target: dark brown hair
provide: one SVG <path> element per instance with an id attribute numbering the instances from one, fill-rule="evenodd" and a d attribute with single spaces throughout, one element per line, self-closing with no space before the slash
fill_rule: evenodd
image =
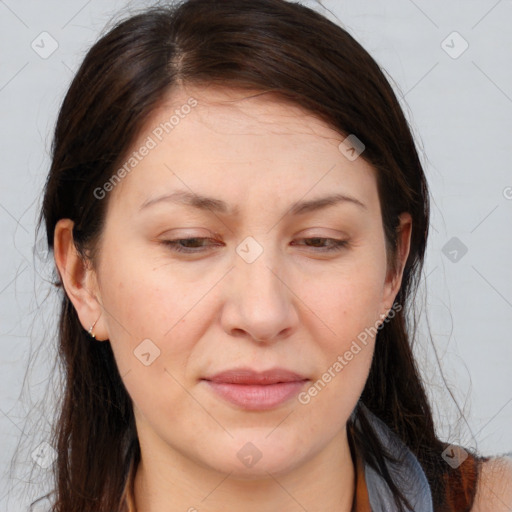
<path id="1" fill-rule="evenodd" d="M 403 306 L 378 332 L 373 363 L 360 401 L 392 429 L 417 457 L 430 483 L 435 510 L 444 510 L 446 464 L 440 456 L 447 444 L 437 438 L 432 413 L 412 351 L 413 336 L 407 319 L 422 270 L 429 225 L 429 191 L 411 131 L 390 84 L 376 62 L 348 32 L 310 8 L 282 0 L 189 0 L 174 6 L 156 6 L 120 22 L 90 49 L 70 86 L 59 113 L 52 146 L 52 163 L 46 185 L 41 219 L 45 224 L 48 244 L 51 249 L 57 220 L 69 217 L 74 223 L 73 238 L 82 256 L 94 258 L 94 249 L 104 222 L 108 198 L 98 201 L 93 192 L 110 178 L 151 115 L 174 85 L 182 83 L 204 86 L 217 85 L 271 93 L 316 115 L 342 134 L 355 134 L 366 146 L 362 158 L 375 167 L 390 266 L 396 261 L 396 229 L 400 212 L 410 212 L 413 226 L 410 252 L 396 302 Z M 55 426 L 54 443 L 58 456 L 55 466 L 55 512 L 117 511 L 130 462 L 140 457 L 131 400 L 119 374 L 110 344 L 93 342 L 82 327 L 72 304 L 63 290 L 59 328 L 59 354 L 65 380 L 60 415 Z M 356 434 L 367 462 L 384 477 L 395 494 L 398 507 L 408 505 L 384 464 L 386 456 L 360 407 L 355 408 L 362 429 Z"/>

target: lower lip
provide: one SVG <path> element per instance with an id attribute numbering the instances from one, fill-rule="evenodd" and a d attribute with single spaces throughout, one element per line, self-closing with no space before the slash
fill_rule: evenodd
<path id="1" fill-rule="evenodd" d="M 213 391 L 229 402 L 247 410 L 266 410 L 274 408 L 282 404 L 300 392 L 307 380 L 263 385 L 235 384 L 209 381 L 205 381 Z"/>

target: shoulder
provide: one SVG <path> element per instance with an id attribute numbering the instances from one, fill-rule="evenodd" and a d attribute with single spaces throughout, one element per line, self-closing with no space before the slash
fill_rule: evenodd
<path id="1" fill-rule="evenodd" d="M 476 493 L 471 512 L 509 512 L 512 508 L 512 452 L 503 456 L 491 457 L 487 460 L 481 463 Z"/>

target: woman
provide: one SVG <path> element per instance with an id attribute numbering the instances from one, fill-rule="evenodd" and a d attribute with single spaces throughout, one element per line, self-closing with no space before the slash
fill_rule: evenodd
<path id="1" fill-rule="evenodd" d="M 490 459 L 438 440 L 425 390 L 413 358 L 406 320 L 423 264 L 429 225 L 429 191 L 411 134 L 394 93 L 375 61 L 346 31 L 304 6 L 279 0 L 191 0 L 174 7 L 152 8 L 119 24 L 90 49 L 64 100 L 55 131 L 52 165 L 46 186 L 42 215 L 63 291 L 58 342 L 67 377 L 62 409 L 55 431 L 56 462 L 55 511 L 302 510 L 315 511 L 498 511 L 512 507 L 510 462 Z"/>

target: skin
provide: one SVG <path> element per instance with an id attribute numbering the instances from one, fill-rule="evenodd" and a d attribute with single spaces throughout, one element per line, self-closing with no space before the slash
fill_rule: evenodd
<path id="1" fill-rule="evenodd" d="M 489 461 L 483 464 L 479 479 L 479 483 L 471 512 L 510 512 L 512 509 L 512 456 L 506 454 L 505 456 L 491 457 Z"/>
<path id="2" fill-rule="evenodd" d="M 96 339 L 110 341 L 123 381 L 133 401 L 142 458 L 135 480 L 136 509 L 150 512 L 239 510 L 324 511 L 350 511 L 353 495 L 354 471 L 346 435 L 346 423 L 364 387 L 369 371 L 375 340 L 370 335 L 366 346 L 306 405 L 294 398 L 270 411 L 246 411 L 219 398 L 200 378 L 241 365 L 260 370 L 282 366 L 316 382 L 364 330 L 377 325 L 393 305 L 409 250 L 412 218 L 406 213 L 401 215 L 397 272 L 389 271 L 375 171 L 361 156 L 351 162 L 337 147 L 345 137 L 312 115 L 267 94 L 258 95 L 236 90 L 188 87 L 170 92 L 167 100 L 148 122 L 132 150 L 139 148 L 155 128 L 193 95 L 199 104 L 110 192 L 106 222 L 94 264 L 81 260 L 73 245 L 70 219 L 60 220 L 55 231 L 55 260 L 69 296 L 86 331 L 93 322 Z M 240 209 L 238 217 L 163 201 L 141 209 L 144 201 L 178 189 L 219 198 Z M 284 215 L 295 201 L 315 199 L 337 191 L 361 200 L 365 208 L 347 202 L 294 217 Z M 190 237 L 213 238 L 193 255 L 178 253 L 161 241 Z M 147 338 L 159 348 L 160 354 L 148 367 L 135 357 L 134 350 Z M 235 250 L 250 235 L 264 251 L 253 263 L 247 263 Z M 236 453 L 250 441 L 263 456 L 251 468 L 242 464 Z M 348 245 L 338 251 L 326 252 L 329 242 L 305 242 L 305 238 L 347 239 Z"/>

